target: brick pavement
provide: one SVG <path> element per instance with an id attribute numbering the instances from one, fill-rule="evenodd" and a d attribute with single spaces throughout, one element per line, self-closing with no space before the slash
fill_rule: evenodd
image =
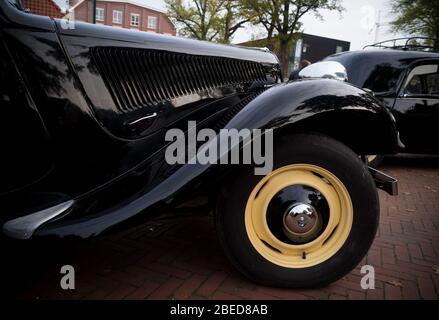
<path id="1" fill-rule="evenodd" d="M 99 239 L 80 243 L 57 245 L 51 244 L 38 245 L 9 244 L 2 252 L 1 275 L 4 296 L 26 299 L 439 299 L 439 158 L 425 159 L 395 158 L 387 159 L 381 169 L 399 179 L 400 193 L 399 197 L 392 197 L 380 191 L 381 209 L 381 219 L 378 235 L 368 255 L 356 269 L 342 279 L 325 288 L 317 290 L 286 290 L 259 286 L 249 281 L 236 272 L 223 254 L 213 229 L 211 216 L 202 215 L 195 210 L 186 218 L 177 218 L 162 217 L 141 226 Z M 65 264 L 74 265 L 76 272 L 76 291 L 65 291 L 60 289 L 60 267 Z M 365 263 L 374 265 L 376 273 L 376 289 L 365 291 L 360 288 L 360 266 Z"/>

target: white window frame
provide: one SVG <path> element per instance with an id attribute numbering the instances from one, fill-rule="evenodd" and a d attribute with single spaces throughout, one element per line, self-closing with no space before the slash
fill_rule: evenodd
<path id="1" fill-rule="evenodd" d="M 123 22 L 123 12 L 119 10 L 113 10 L 113 17 L 112 22 L 116 24 L 122 24 Z M 120 16 L 120 20 L 118 19 Z"/>
<path id="2" fill-rule="evenodd" d="M 406 78 L 401 95 L 404 97 L 417 96 L 417 94 L 414 94 L 414 95 L 406 93 L 406 88 L 412 79 L 416 76 L 420 76 L 438 73 L 439 69 L 439 64 L 434 62 L 432 63 L 428 63 L 414 67 Z M 430 94 L 422 94 L 420 96 L 427 96 Z M 433 95 L 429 95 L 433 97 L 435 96 Z"/>
<path id="3" fill-rule="evenodd" d="M 140 14 L 132 13 L 130 15 L 130 26 L 135 27 L 139 27 L 140 25 Z M 137 24 L 134 24 L 133 22 L 133 18 L 136 17 L 137 17 Z"/>
<path id="4" fill-rule="evenodd" d="M 105 19 L 105 9 L 103 8 L 97 7 L 96 10 L 96 21 L 104 21 Z"/>
<path id="5" fill-rule="evenodd" d="M 148 16 L 148 26 L 147 24 L 148 29 L 151 29 L 156 30 L 157 28 L 157 24 L 158 18 L 155 16 Z"/>

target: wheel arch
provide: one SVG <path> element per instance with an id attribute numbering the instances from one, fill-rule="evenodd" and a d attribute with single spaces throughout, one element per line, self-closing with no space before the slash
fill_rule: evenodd
<path id="1" fill-rule="evenodd" d="M 320 79 L 292 82 L 279 85 L 267 90 L 253 100 L 243 109 L 226 125 L 226 129 L 234 128 L 239 130 L 243 128 L 254 129 L 274 129 L 275 135 L 299 132 L 316 132 L 330 136 L 346 144 L 358 154 L 392 154 L 397 152 L 399 144 L 398 134 L 395 120 L 390 111 L 373 96 L 366 92 L 349 84 L 334 80 Z"/>

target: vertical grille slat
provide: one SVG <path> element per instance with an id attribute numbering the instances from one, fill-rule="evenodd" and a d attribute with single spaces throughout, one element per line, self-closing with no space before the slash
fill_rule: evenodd
<path id="1" fill-rule="evenodd" d="M 156 102 L 159 102 L 161 99 L 160 93 L 157 88 L 157 81 L 153 75 L 152 73 L 153 73 L 149 64 L 150 57 L 150 53 L 148 52 L 142 52 L 141 55 L 141 63 L 143 64 L 144 68 L 142 69 L 142 73 L 149 79 L 148 86 L 150 86 L 151 90 Z"/>
<path id="2" fill-rule="evenodd" d="M 237 73 L 237 69 L 236 62 L 237 61 L 233 60 L 231 62 L 232 69 L 231 67 L 232 73 L 233 84 L 237 84 L 238 82 L 237 77 L 238 79 Z"/>
<path id="3" fill-rule="evenodd" d="M 205 73 L 203 69 L 202 60 L 198 57 L 193 57 L 193 55 L 190 59 L 191 63 L 190 65 L 191 67 L 191 71 L 195 80 L 196 83 L 197 81 L 198 86 L 198 90 L 196 91 L 200 91 L 207 88 L 206 74 Z"/>
<path id="4" fill-rule="evenodd" d="M 194 57 L 192 61 L 193 62 L 192 66 L 192 70 L 194 74 L 195 78 L 199 83 L 199 89 L 200 91 L 208 88 L 208 77 L 204 69 L 203 61 L 201 57 Z"/>
<path id="5" fill-rule="evenodd" d="M 219 69 L 219 73 L 218 75 L 220 79 L 221 83 L 225 83 L 227 82 L 226 77 L 224 73 L 224 69 L 221 64 L 221 60 L 219 58 L 215 58 L 215 63 L 217 66 L 218 71 Z"/>
<path id="6" fill-rule="evenodd" d="M 151 88 L 151 81 L 148 77 L 147 73 L 143 72 L 136 72 L 139 78 L 140 84 L 142 88 L 147 97 L 146 101 L 150 104 L 157 100 L 154 95 L 153 91 Z M 145 69 L 142 63 L 142 59 L 139 57 L 140 53 L 136 51 L 133 55 L 133 57 L 132 61 L 135 62 L 134 69 L 137 70 L 145 70 Z"/>
<path id="7" fill-rule="evenodd" d="M 250 72 L 251 64 L 247 62 L 246 63 L 245 70 L 246 74 L 245 72 L 247 79 L 248 80 L 252 78 L 251 70 Z"/>
<path id="8" fill-rule="evenodd" d="M 167 94 L 165 98 L 170 98 L 168 97 L 174 98 L 178 96 L 178 95 L 175 90 L 174 85 L 175 81 L 172 81 L 169 76 L 170 76 L 170 63 L 169 56 L 165 57 L 163 53 L 158 53 L 157 57 L 158 61 L 158 64 L 162 69 L 160 73 L 164 80 L 165 86 L 167 89 Z"/>
<path id="9" fill-rule="evenodd" d="M 187 76 L 183 69 L 183 65 L 181 63 L 174 54 L 173 56 L 172 54 L 172 62 L 174 66 L 176 78 L 181 80 L 178 83 L 178 87 L 181 94 L 181 95 L 185 95 L 189 94 L 189 86 L 187 82 Z"/>
<path id="10" fill-rule="evenodd" d="M 118 83 L 119 81 L 116 77 L 115 73 L 117 73 L 113 65 L 104 63 L 107 67 L 108 72 L 108 76 L 109 82 L 113 84 L 112 88 L 114 88 L 117 94 L 121 101 L 119 110 L 123 112 L 123 111 L 127 111 L 125 106 L 129 106 L 129 102 L 122 86 Z M 103 60 L 101 61 L 108 61 L 109 57 L 108 57 L 106 52 L 104 50 L 102 53 Z"/>
<path id="11" fill-rule="evenodd" d="M 125 113 L 133 111 L 152 105 L 170 100 L 175 98 L 225 86 L 242 84 L 260 80 L 266 80 L 267 76 L 262 65 L 256 62 L 240 60 L 222 57 L 198 56 L 172 52 L 144 49 L 109 47 L 97 47 L 91 49 L 92 59 L 103 79 L 116 105 L 118 112 Z"/>
<path id="12" fill-rule="evenodd" d="M 99 63 L 102 67 L 100 71 L 103 77 L 103 78 L 107 79 L 107 83 L 110 88 L 110 93 L 112 97 L 117 105 L 122 105 L 123 101 L 120 100 L 121 98 L 119 94 L 117 94 L 118 89 L 111 80 L 111 78 L 107 68 L 105 68 L 101 54 L 97 52 L 95 57 L 99 62 Z"/>
<path id="13" fill-rule="evenodd" d="M 159 92 L 160 100 L 161 101 L 165 100 L 165 97 L 169 95 L 167 91 L 167 88 L 164 81 L 162 77 L 162 73 L 158 71 L 158 65 L 159 67 L 157 56 L 157 52 L 151 52 L 150 54 L 150 58 L 148 62 L 149 66 L 150 66 L 150 70 L 152 70 L 151 76 L 156 78 L 154 79 L 159 80 L 154 83 L 155 87 L 156 85 L 156 90 Z"/>
<path id="14" fill-rule="evenodd" d="M 245 82 L 249 80 L 247 78 L 246 80 L 245 72 L 246 74 L 245 68 L 245 64 L 241 63 L 240 64 L 239 62 L 238 67 L 240 71 L 239 73 L 240 77 L 240 81 Z"/>
<path id="15" fill-rule="evenodd" d="M 211 89 L 217 86 L 215 83 L 215 80 L 213 75 L 212 74 L 212 69 L 208 67 L 207 63 L 207 59 L 206 57 L 202 57 L 201 60 L 202 60 L 203 70 L 203 74 L 207 75 L 206 76 L 206 87 L 210 89 Z"/>
<path id="16" fill-rule="evenodd" d="M 227 68 L 228 72 L 228 78 L 230 81 L 230 83 L 234 83 L 235 82 L 234 73 L 234 69 L 233 60 L 229 60 L 231 61 L 225 61 L 225 64 Z"/>
<path id="17" fill-rule="evenodd" d="M 132 62 L 127 64 L 127 67 L 132 76 L 132 83 L 135 89 L 140 101 L 141 106 L 148 105 L 146 104 L 150 103 L 150 99 L 147 98 L 147 94 L 148 92 L 143 86 L 144 81 L 140 79 L 140 73 L 136 72 L 136 68 L 137 64 L 135 58 L 135 56 L 133 56 Z"/>
<path id="18" fill-rule="evenodd" d="M 191 89 L 192 87 L 190 83 L 190 76 L 183 61 L 183 59 L 179 59 L 179 58 L 175 56 L 174 58 L 176 63 L 176 67 L 179 71 L 180 77 L 180 85 L 184 88 L 184 92 L 185 94 L 189 94 L 191 93 Z"/>
<path id="19" fill-rule="evenodd" d="M 177 70 L 177 64 L 175 60 L 175 58 L 173 54 L 169 54 L 167 60 L 169 64 L 168 69 L 169 67 L 170 73 L 169 71 L 169 76 L 171 80 L 171 84 L 175 93 L 176 97 L 185 95 L 185 93 L 182 87 L 181 81 L 174 81 L 174 79 L 181 79 L 181 76 Z"/>
<path id="20" fill-rule="evenodd" d="M 178 60 L 182 61 L 181 62 L 181 66 L 183 71 L 186 75 L 186 84 L 188 88 L 188 93 L 191 94 L 195 93 L 197 91 L 196 86 L 193 79 L 193 75 L 192 74 L 190 65 L 187 63 L 189 60 L 190 59 L 186 56 Z"/>
<path id="21" fill-rule="evenodd" d="M 121 67 L 120 62 L 112 65 L 114 68 L 112 75 L 115 83 L 117 84 L 117 79 L 119 79 L 120 87 L 123 94 L 127 103 L 124 107 L 124 111 L 129 111 L 135 103 L 132 98 L 132 96 L 130 93 L 130 89 L 127 83 L 127 81 L 125 73 L 122 66 Z M 112 54 L 117 57 L 117 51 Z"/>
<path id="22" fill-rule="evenodd" d="M 135 83 L 139 81 L 133 81 L 134 79 L 133 78 L 135 75 L 130 68 L 131 63 L 127 63 L 124 59 L 124 55 L 122 50 L 118 52 L 118 53 L 121 63 L 123 72 L 126 80 L 126 84 L 128 91 L 131 96 L 131 100 L 135 103 L 134 104 L 131 108 L 132 109 L 137 109 L 141 106 L 143 105 L 141 97 L 137 87 Z"/>

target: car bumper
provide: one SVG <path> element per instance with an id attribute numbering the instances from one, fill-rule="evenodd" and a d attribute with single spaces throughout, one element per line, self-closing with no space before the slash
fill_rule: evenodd
<path id="1" fill-rule="evenodd" d="M 377 188 L 385 191 L 389 194 L 393 196 L 399 195 L 398 194 L 398 180 L 384 173 L 373 168 L 370 167 L 368 168 L 375 182 Z"/>

